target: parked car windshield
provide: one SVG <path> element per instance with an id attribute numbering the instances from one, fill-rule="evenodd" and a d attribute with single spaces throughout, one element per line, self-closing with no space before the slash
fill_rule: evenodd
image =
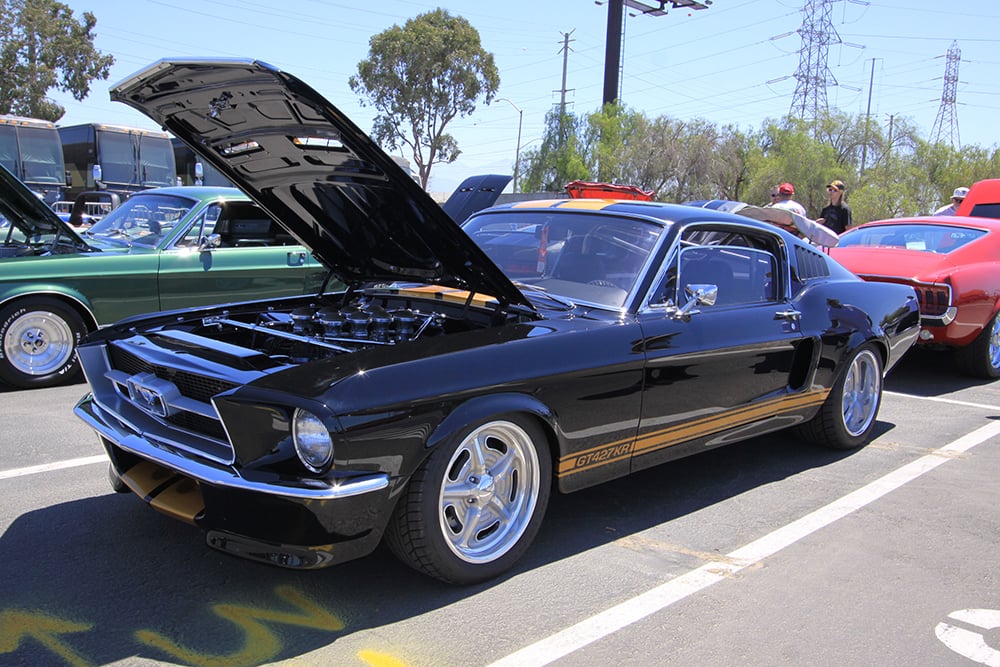
<path id="1" fill-rule="evenodd" d="M 536 287 L 572 300 L 617 308 L 622 306 L 663 231 L 663 227 L 641 220 L 545 210 L 502 210 L 480 215 L 469 220 L 463 228 L 512 281 L 530 287 Z"/>
<path id="2" fill-rule="evenodd" d="M 910 250 L 947 254 L 985 235 L 986 230 L 933 224 L 901 224 L 876 225 L 863 227 L 848 232 L 841 236 L 838 247 L 864 246 L 895 247 Z"/>
<path id="3" fill-rule="evenodd" d="M 89 231 L 89 235 L 124 245 L 136 244 L 154 246 L 197 204 L 194 200 L 172 195 L 154 194 L 136 194 L 93 225 Z"/>

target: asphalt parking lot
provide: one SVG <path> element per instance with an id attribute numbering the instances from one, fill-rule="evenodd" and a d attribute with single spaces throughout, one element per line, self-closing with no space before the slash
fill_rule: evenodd
<path id="1" fill-rule="evenodd" d="M 97 439 L 70 412 L 85 384 L 32 391 L 1 390 L 0 504 L 0 664 L 7 665 L 644 665 L 874 665 L 879 664 L 1000 665 L 1000 484 L 1000 385 L 957 376 L 944 355 L 914 352 L 890 376 L 874 442 L 855 452 L 834 452 L 806 446 L 785 433 L 730 446 L 553 500 L 537 543 L 509 576 L 480 586 L 457 589 L 416 574 L 384 553 L 320 572 L 290 572 L 236 559 L 210 550 L 197 530 L 156 514 L 131 496 L 111 493 Z"/>

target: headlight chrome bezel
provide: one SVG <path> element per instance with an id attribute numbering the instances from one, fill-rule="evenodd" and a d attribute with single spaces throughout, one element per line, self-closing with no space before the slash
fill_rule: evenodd
<path id="1" fill-rule="evenodd" d="M 293 415 L 292 424 L 292 438 L 296 454 L 299 460 L 306 469 L 313 473 L 322 473 L 328 470 L 333 460 L 334 454 L 334 443 L 330 432 L 323 420 L 310 411 L 300 408 L 296 408 Z"/>

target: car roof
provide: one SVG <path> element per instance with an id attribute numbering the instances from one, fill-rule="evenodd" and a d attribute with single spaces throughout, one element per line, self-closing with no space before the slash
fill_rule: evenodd
<path id="1" fill-rule="evenodd" d="M 845 233 L 866 227 L 898 224 L 952 226 L 981 229 L 992 231 L 1000 231 L 1000 219 L 950 215 L 942 215 L 938 216 L 920 216 L 893 218 L 873 221 L 855 227 Z"/>

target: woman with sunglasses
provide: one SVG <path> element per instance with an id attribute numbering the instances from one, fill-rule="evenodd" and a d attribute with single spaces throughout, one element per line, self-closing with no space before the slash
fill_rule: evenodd
<path id="1" fill-rule="evenodd" d="M 844 200 L 846 187 L 842 180 L 834 180 L 827 187 L 829 198 L 829 203 L 821 212 L 821 217 L 816 221 L 840 235 L 853 225 L 851 209 Z"/>

